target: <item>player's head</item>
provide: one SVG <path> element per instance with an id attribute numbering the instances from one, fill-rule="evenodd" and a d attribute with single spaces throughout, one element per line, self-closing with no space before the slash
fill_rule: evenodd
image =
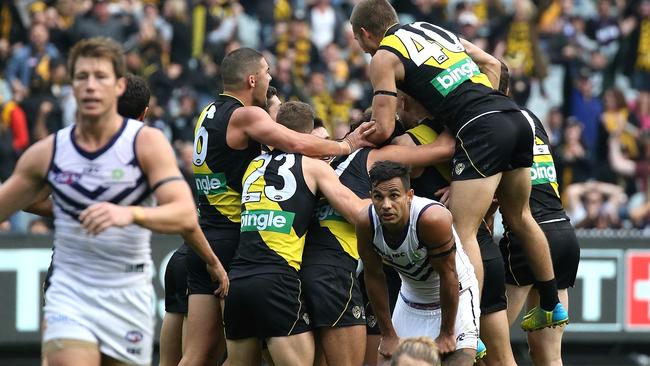
<path id="1" fill-rule="evenodd" d="M 121 46 L 113 40 L 102 37 L 81 40 L 71 49 L 68 62 L 74 93 L 77 103 L 79 116 L 83 119 L 96 120 L 111 113 L 117 113 L 116 104 L 117 99 L 124 91 L 126 83 L 123 77 L 125 73 L 125 63 Z"/>
<path id="2" fill-rule="evenodd" d="M 124 92 L 118 99 L 118 113 L 125 117 L 138 120 L 143 121 L 147 111 L 151 94 L 146 82 L 143 78 L 132 74 L 127 74 L 125 78 L 126 80 L 126 88 Z"/>
<path id="3" fill-rule="evenodd" d="M 251 48 L 239 48 L 229 53 L 222 61 L 220 70 L 224 88 L 225 91 L 247 91 L 252 93 L 252 103 L 256 106 L 263 108 L 266 106 L 266 95 L 271 77 L 269 73 L 269 65 L 261 53 Z"/>
<path id="4" fill-rule="evenodd" d="M 289 101 L 291 102 L 286 102 L 281 105 L 277 114 L 277 122 L 292 130 L 303 133 L 310 133 L 314 127 L 314 113 L 312 108 L 309 104 L 297 101 Z"/>
<path id="5" fill-rule="evenodd" d="M 396 11 L 387 0 L 361 0 L 353 9 L 350 18 L 355 38 L 365 52 L 372 54 L 376 52 L 385 33 L 391 26 L 399 22 Z"/>
<path id="6" fill-rule="evenodd" d="M 281 101 L 277 94 L 277 90 L 274 86 L 269 86 L 267 90 L 266 97 L 266 105 L 265 109 L 272 119 L 276 121 L 278 111 L 280 107 Z"/>
<path id="7" fill-rule="evenodd" d="M 397 114 L 406 129 L 414 128 L 423 119 L 430 114 L 423 105 L 410 96 L 398 89 L 397 108 Z"/>
<path id="8" fill-rule="evenodd" d="M 409 206 L 413 196 L 413 191 L 410 187 L 409 167 L 400 163 L 389 161 L 379 161 L 374 163 L 369 173 L 372 187 L 371 190 L 371 199 L 373 204 L 382 224 L 403 226 L 408 222 Z"/>
<path id="9" fill-rule="evenodd" d="M 435 341 L 428 337 L 418 337 L 416 338 L 409 338 L 402 340 L 392 356 L 391 366 L 440 366 L 440 359 L 438 349 Z"/>

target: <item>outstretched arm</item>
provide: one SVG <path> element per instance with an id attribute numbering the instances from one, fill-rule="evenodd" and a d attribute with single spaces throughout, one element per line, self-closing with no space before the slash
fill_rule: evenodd
<path id="1" fill-rule="evenodd" d="M 415 146 L 393 145 L 387 145 L 379 149 L 375 149 L 370 152 L 368 164 L 370 167 L 375 161 L 390 160 L 415 167 L 425 167 L 451 160 L 455 151 L 455 139 L 445 130 L 434 142 L 427 144 Z"/>
<path id="2" fill-rule="evenodd" d="M 464 39 L 460 39 L 461 43 L 465 48 L 466 52 L 479 67 L 480 71 L 486 75 L 495 90 L 499 87 L 500 83 L 499 81 L 501 77 L 502 65 L 500 61 L 488 53 L 484 51 L 470 42 Z"/>
<path id="3" fill-rule="evenodd" d="M 317 157 L 343 155 L 347 155 L 358 148 L 372 145 L 366 139 L 366 135 L 374 131 L 374 123 L 368 123 L 359 127 L 358 131 L 353 132 L 342 141 L 327 140 L 308 134 L 296 132 L 272 120 L 268 114 L 263 109 L 256 107 L 238 108 L 233 114 L 231 121 L 233 128 L 228 128 L 227 134 L 228 144 L 234 148 L 241 148 L 248 144 L 249 138 L 266 145 L 275 147 L 286 152 L 300 153 L 304 155 Z M 245 145 L 239 147 L 235 142 Z"/>
<path id="4" fill-rule="evenodd" d="M 452 217 L 450 212 L 442 206 L 434 205 L 426 209 L 418 222 L 421 243 L 427 248 L 429 262 L 435 271 L 439 274 L 440 280 L 441 325 L 440 334 L 436 341 L 442 354 L 449 353 L 455 351 L 455 340 L 454 331 L 459 299 L 459 288 L 455 262 L 456 246 L 452 228 Z"/>
<path id="5" fill-rule="evenodd" d="M 373 57 L 369 66 L 369 76 L 375 94 L 372 103 L 372 120 L 376 121 L 376 131 L 368 136 L 369 140 L 376 144 L 383 144 L 392 134 L 395 127 L 395 120 L 397 105 L 397 96 L 396 77 L 400 76 L 396 69 L 402 66 L 401 73 L 403 73 L 403 67 L 396 55 L 384 50 L 379 50 Z"/>

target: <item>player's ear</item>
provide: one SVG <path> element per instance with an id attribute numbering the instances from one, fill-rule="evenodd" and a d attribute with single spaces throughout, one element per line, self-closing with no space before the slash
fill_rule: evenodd
<path id="1" fill-rule="evenodd" d="M 117 87 L 117 91 L 118 97 L 122 95 L 125 92 L 127 83 L 126 78 L 122 77 L 121 77 L 119 78 L 118 78 L 116 83 Z"/>
<path id="2" fill-rule="evenodd" d="M 144 120 L 148 112 L 149 108 L 147 105 L 142 113 L 138 118 L 138 120 L 144 122 Z"/>
<path id="3" fill-rule="evenodd" d="M 409 199 L 409 204 L 410 202 L 413 198 L 414 194 L 414 190 L 413 189 L 409 189 L 407 192 L 407 195 Z"/>

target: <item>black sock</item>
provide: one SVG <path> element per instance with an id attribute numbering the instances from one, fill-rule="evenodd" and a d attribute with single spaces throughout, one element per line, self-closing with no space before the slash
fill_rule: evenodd
<path id="1" fill-rule="evenodd" d="M 535 286 L 539 293 L 540 299 L 540 306 L 543 310 L 548 311 L 552 311 L 559 302 L 557 286 L 555 278 L 548 281 L 536 281 Z"/>

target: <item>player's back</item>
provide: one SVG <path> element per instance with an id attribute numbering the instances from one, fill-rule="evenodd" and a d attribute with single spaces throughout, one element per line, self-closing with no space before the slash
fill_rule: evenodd
<path id="1" fill-rule="evenodd" d="M 422 212 L 432 205 L 441 205 L 439 202 L 421 197 L 414 196 L 410 206 L 408 226 L 404 229 L 403 240 L 399 242 L 387 242 L 384 235 L 382 225 L 374 206 L 370 206 L 369 213 L 373 230 L 373 249 L 381 256 L 383 261 L 397 270 L 402 280 L 401 293 L 410 301 L 418 303 L 436 303 L 440 301 L 440 285 L 439 276 L 430 264 L 428 259 L 427 248 L 419 242 L 417 225 Z M 464 252 L 456 231 L 452 228 L 456 244 L 455 259 L 460 291 L 469 288 L 475 279 L 472 265 Z"/>
<path id="2" fill-rule="evenodd" d="M 481 72 L 478 66 L 466 52 L 458 37 L 453 33 L 441 27 L 425 22 L 416 22 L 408 24 L 394 26 L 388 29 L 378 49 L 388 51 L 396 55 L 402 63 L 405 71 L 404 79 L 397 82 L 397 87 L 421 103 L 435 117 L 445 121 L 455 134 L 461 126 L 473 118 L 487 112 L 507 110 L 518 110 L 517 105 L 510 99 L 493 89 L 486 75 Z"/>
<path id="3" fill-rule="evenodd" d="M 317 205 L 312 222 L 309 228 L 303 258 L 303 266 L 314 264 L 325 264 L 345 268 L 351 271 L 355 271 L 359 257 L 357 246 L 355 227 L 331 206 L 326 198 L 321 197 Z M 336 158 L 331 164 L 343 185 L 350 189 L 361 199 L 369 198 L 371 185 L 367 170 L 368 155 L 371 149 L 363 148 L 356 151 L 349 155 Z"/>
<path id="4" fill-rule="evenodd" d="M 250 162 L 260 154 L 261 148 L 259 143 L 249 139 L 248 146 L 243 150 L 234 149 L 228 146 L 226 139 L 226 133 L 232 115 L 236 109 L 245 106 L 240 100 L 228 94 L 220 94 L 213 103 L 207 106 L 200 115 L 195 130 L 193 164 L 200 217 L 201 228 L 215 228 L 230 233 L 236 238 L 239 231 L 242 184 L 242 178 Z"/>
<path id="5" fill-rule="evenodd" d="M 316 197 L 308 187 L 303 172 L 303 156 L 274 150 L 259 156 L 250 163 L 244 175 L 241 209 L 242 208 L 240 242 L 236 257 L 233 261 L 229 275 L 231 279 L 265 273 L 286 273 L 296 276 L 300 269 L 307 230 L 316 204 Z"/>
<path id="6" fill-rule="evenodd" d="M 85 284 L 97 286 L 119 287 L 149 282 L 152 274 L 149 239 L 151 234 L 149 230 L 136 225 L 130 225 L 123 228 L 110 227 L 98 235 L 89 235 L 79 222 L 79 215 L 86 208 L 98 202 L 108 202 L 124 206 L 138 205 L 143 206 L 153 206 L 155 202 L 146 178 L 139 165 L 135 150 L 135 140 L 143 124 L 139 121 L 124 119 L 122 127 L 103 148 L 93 152 L 84 151 L 75 141 L 75 124 L 60 130 L 55 135 L 53 156 L 47 176 L 48 182 L 53 191 L 55 224 L 53 266 L 53 276 L 63 274 Z"/>

